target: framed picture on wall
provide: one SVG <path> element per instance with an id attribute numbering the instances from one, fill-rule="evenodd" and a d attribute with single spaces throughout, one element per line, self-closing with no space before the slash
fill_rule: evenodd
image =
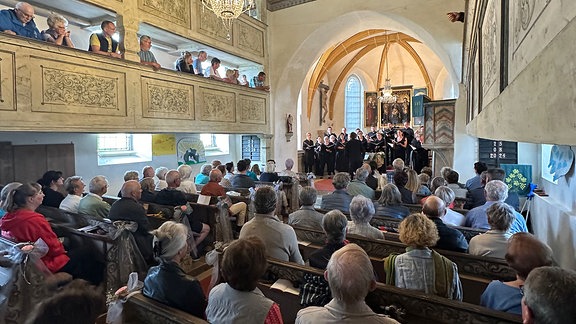
<path id="1" fill-rule="evenodd" d="M 364 122 L 364 127 L 378 126 L 378 93 L 374 91 L 375 92 L 364 92 L 364 110 L 365 108 L 364 117 L 365 115 Z"/>
<path id="2" fill-rule="evenodd" d="M 412 86 L 397 86 L 392 88 L 392 95 L 396 97 L 396 103 L 382 103 L 380 107 L 381 107 L 381 121 L 382 125 L 389 123 L 391 123 L 396 126 L 401 126 L 405 122 L 411 122 L 412 100 L 413 89 Z"/>

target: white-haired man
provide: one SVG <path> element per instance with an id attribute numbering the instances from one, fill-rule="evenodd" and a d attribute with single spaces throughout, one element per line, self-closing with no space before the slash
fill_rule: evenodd
<path id="1" fill-rule="evenodd" d="M 362 323 L 366 324 L 377 323 L 399 323 L 385 315 L 375 314 L 364 301 L 368 293 L 375 289 L 376 283 L 374 277 L 372 264 L 366 252 L 356 244 L 348 244 L 333 253 L 327 266 L 324 276 L 328 282 L 333 299 L 323 307 L 310 306 L 299 311 L 295 322 L 299 324 L 314 323 Z"/>
<path id="2" fill-rule="evenodd" d="M 1 31 L 7 34 L 22 36 L 39 40 L 44 40 L 34 21 L 34 8 L 26 2 L 18 2 L 13 9 L 0 10 L 0 31 Z"/>
<path id="3" fill-rule="evenodd" d="M 484 205 L 474 208 L 467 213 L 466 217 L 465 226 L 470 227 L 489 230 L 490 226 L 488 222 L 487 209 L 496 202 L 504 202 L 508 196 L 508 186 L 503 182 L 499 180 L 493 180 L 488 182 L 484 188 L 486 198 L 486 202 Z M 509 233 L 513 234 L 519 232 L 528 232 L 526 222 L 522 215 L 515 211 L 514 213 L 515 219 L 509 229 Z"/>
<path id="4" fill-rule="evenodd" d="M 91 179 L 89 186 L 89 193 L 84 197 L 80 201 L 78 207 L 78 213 L 83 214 L 89 215 L 98 220 L 101 221 L 105 218 L 107 218 L 111 207 L 107 202 L 103 201 L 102 197 L 107 191 L 108 187 L 108 183 L 107 179 L 103 176 L 96 176 Z"/>

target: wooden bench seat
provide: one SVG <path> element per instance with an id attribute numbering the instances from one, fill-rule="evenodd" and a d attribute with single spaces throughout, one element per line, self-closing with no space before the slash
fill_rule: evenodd
<path id="1" fill-rule="evenodd" d="M 366 299 L 367 304 L 377 313 L 384 313 L 385 306 L 394 305 L 402 310 L 405 314 L 399 320 L 403 323 L 497 323 L 522 323 L 520 316 L 492 310 L 479 306 L 413 291 L 377 283 L 376 290 L 370 293 Z M 323 271 L 318 269 L 273 259 L 269 259 L 268 277 L 286 279 L 298 285 L 303 282 L 303 273 L 309 273 L 317 275 L 323 275 Z M 259 287 L 266 296 L 274 300 L 280 305 L 284 322 L 289 323 L 294 321 L 297 311 L 302 308 L 299 296 L 270 289 L 271 282 L 261 281 Z"/>
<path id="2" fill-rule="evenodd" d="M 123 323 L 128 324 L 156 324 L 160 323 L 165 324 L 198 324 L 209 323 L 204 320 L 183 311 L 161 303 L 145 296 L 142 293 L 138 292 L 129 297 L 124 305 L 123 312 Z"/>

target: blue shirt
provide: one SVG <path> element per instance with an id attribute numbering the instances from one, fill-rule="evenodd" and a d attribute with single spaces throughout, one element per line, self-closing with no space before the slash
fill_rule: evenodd
<path id="1" fill-rule="evenodd" d="M 39 40 L 44 40 L 40 32 L 37 28 L 34 20 L 30 20 L 27 24 L 23 25 L 23 24 L 18 18 L 16 14 L 14 9 L 9 9 L 5 10 L 0 10 L 0 31 L 10 30 L 14 32 L 18 35 Z"/>
<path id="2" fill-rule="evenodd" d="M 197 175 L 195 179 L 195 184 L 207 184 L 209 181 L 209 176 L 205 175 L 201 173 Z"/>
<path id="3" fill-rule="evenodd" d="M 487 209 L 497 201 L 487 201 L 484 205 L 474 208 L 467 213 L 465 222 L 464 226 L 469 227 L 489 230 L 490 228 L 487 219 Z M 519 232 L 528 232 L 526 222 L 523 216 L 519 212 L 514 211 L 515 218 L 510 227 L 508 232 L 512 234 Z"/>
<path id="4" fill-rule="evenodd" d="M 0 208 L 0 218 L 2 218 L 6 213 L 6 211 Z"/>
<path id="5" fill-rule="evenodd" d="M 468 180 L 467 181 L 465 185 L 466 189 L 471 190 L 482 187 L 480 175 L 477 175 L 472 178 Z"/>
<path id="6" fill-rule="evenodd" d="M 500 281 L 494 280 L 487 287 L 481 296 L 480 305 L 494 310 L 507 312 L 509 313 L 521 315 L 521 301 L 522 297 L 521 290 L 518 288 L 509 286 Z"/>

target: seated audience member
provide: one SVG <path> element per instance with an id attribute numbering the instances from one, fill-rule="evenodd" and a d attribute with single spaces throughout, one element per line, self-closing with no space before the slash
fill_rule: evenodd
<path id="1" fill-rule="evenodd" d="M 418 176 L 420 183 L 420 187 L 417 193 L 417 194 L 425 196 L 428 196 L 432 194 L 432 193 L 429 188 L 430 177 L 427 174 L 423 173 L 422 173 L 418 175 Z"/>
<path id="2" fill-rule="evenodd" d="M 251 165 L 251 161 L 249 158 L 245 158 L 244 160 L 246 164 L 246 171 L 247 169 L 246 175 L 247 175 L 255 181 L 259 181 L 258 177 L 260 174 L 261 173 L 259 168 L 257 164 L 252 168 L 250 167 Z"/>
<path id="3" fill-rule="evenodd" d="M 78 207 L 78 213 L 87 215 L 91 216 L 97 220 L 101 221 L 105 218 L 107 218 L 111 207 L 107 202 L 103 201 L 102 196 L 107 193 L 108 183 L 107 179 L 103 176 L 94 176 L 89 183 L 89 193 L 80 200 Z"/>
<path id="4" fill-rule="evenodd" d="M 227 202 L 229 214 L 232 216 L 236 216 L 237 221 L 236 222 L 237 226 L 243 226 L 246 220 L 247 204 L 243 202 L 240 202 L 233 204 L 226 194 L 225 189 L 219 184 L 222 179 L 222 175 L 221 171 L 217 169 L 210 170 L 209 179 L 210 179 L 208 183 L 202 187 L 200 194 L 202 195 L 214 197 L 221 197 Z"/>
<path id="5" fill-rule="evenodd" d="M 65 196 L 59 191 L 63 185 L 63 181 L 62 172 L 58 171 L 51 170 L 46 172 L 45 172 L 41 179 L 37 181 L 42 187 L 45 196 L 42 205 L 47 206 L 58 208 Z"/>
<path id="6" fill-rule="evenodd" d="M 206 299 L 201 286 L 198 280 L 186 274 L 180 265 L 183 259 L 189 252 L 189 248 L 187 244 L 188 230 L 185 225 L 171 221 L 167 221 L 157 229 L 151 232 L 153 236 L 153 250 L 154 256 L 160 264 L 149 269 L 144 284 L 142 292 L 144 296 L 151 298 L 169 306 L 176 308 L 201 318 L 205 318 L 204 314 L 206 306 Z"/>
<path id="7" fill-rule="evenodd" d="M 232 186 L 230 180 L 225 178 L 224 176 L 226 173 L 226 166 L 221 164 L 222 165 L 218 165 L 216 169 L 217 169 L 221 172 L 222 176 L 220 181 L 219 184 L 224 188 L 232 188 Z"/>
<path id="8" fill-rule="evenodd" d="M 415 203 L 415 196 L 413 192 L 409 190 L 405 187 L 408 181 L 408 177 L 407 173 L 403 171 L 398 171 L 400 172 L 395 172 L 393 177 L 394 183 L 397 187 L 401 194 L 402 199 L 402 203 L 407 204 L 411 204 Z"/>
<path id="9" fill-rule="evenodd" d="M 454 170 L 451 167 L 445 166 L 441 168 L 440 173 L 441 177 L 447 180 L 447 178 L 450 172 Z"/>
<path id="10" fill-rule="evenodd" d="M 374 190 L 367 185 L 365 181 L 369 174 L 368 170 L 360 166 L 355 172 L 355 178 L 348 184 L 347 189 L 348 193 L 353 196 L 360 195 L 370 199 L 374 199 L 375 194 Z"/>
<path id="11" fill-rule="evenodd" d="M 258 164 L 253 164 L 252 166 L 247 173 L 251 178 L 254 178 L 255 176 L 256 180 L 254 181 L 258 181 L 260 180 L 259 178 L 261 174 L 262 173 Z"/>
<path id="12" fill-rule="evenodd" d="M 140 181 L 142 192 L 140 201 L 151 203 L 155 203 L 156 201 L 156 194 L 154 190 L 155 186 L 153 177 L 146 177 Z"/>
<path id="13" fill-rule="evenodd" d="M 374 227 L 369 223 L 374 215 L 375 211 L 374 205 L 371 199 L 358 195 L 353 198 L 350 204 L 350 216 L 352 220 L 348 222 L 347 230 L 348 234 L 353 234 L 373 239 L 384 239 L 383 233 L 375 227 Z"/>
<path id="14" fill-rule="evenodd" d="M 529 233 L 520 232 L 512 235 L 507 244 L 507 250 L 505 257 L 508 264 L 516 273 L 516 280 L 507 282 L 496 280 L 492 281 L 487 287 L 481 296 L 480 305 L 496 310 L 521 315 L 522 287 L 527 276 L 533 269 L 544 266 L 552 266 L 554 263 L 552 250 L 545 244 Z"/>
<path id="15" fill-rule="evenodd" d="M 317 250 L 310 254 L 308 261 L 310 266 L 321 269 L 326 269 L 329 259 L 334 252 L 343 247 L 346 243 L 345 241 L 348 221 L 345 215 L 341 212 L 337 210 L 332 210 L 323 215 L 322 222 L 322 228 L 326 236 L 326 245 L 321 249 Z"/>
<path id="16" fill-rule="evenodd" d="M 123 178 L 124 182 L 126 182 L 132 180 L 137 181 L 139 180 L 139 176 L 138 171 L 132 170 L 130 170 L 125 172 Z M 122 191 L 120 190 L 118 194 L 118 197 L 122 198 Z"/>
<path id="17" fill-rule="evenodd" d="M 165 167 L 157 167 L 155 171 L 155 176 L 159 179 L 155 187 L 155 191 L 162 191 L 160 190 L 167 188 L 166 175 L 169 170 Z"/>
<path id="18" fill-rule="evenodd" d="M 41 32 L 42 37 L 45 41 L 59 45 L 74 48 L 74 45 L 70 37 L 70 31 L 66 29 L 68 25 L 67 19 L 60 15 L 55 13 L 51 13 L 47 18 L 48 29 Z"/>
<path id="19" fill-rule="evenodd" d="M 481 180 L 481 176 L 480 178 L 481 173 L 488 170 L 487 165 L 483 162 L 478 161 L 474 163 L 474 170 L 476 175 L 473 177 L 467 180 L 465 185 L 466 189 L 470 191 L 477 188 L 481 188 L 483 186 Z"/>
<path id="20" fill-rule="evenodd" d="M 445 215 L 446 209 L 444 202 L 439 198 L 435 196 L 429 196 L 422 208 L 422 213 L 434 222 L 436 226 L 439 238 L 436 244 L 434 247 L 445 250 L 460 252 L 464 253 L 468 251 L 468 243 L 462 233 L 458 230 L 447 226 L 440 218 Z"/>
<path id="21" fill-rule="evenodd" d="M 8 197 L 11 193 L 11 192 L 23 184 L 16 182 L 12 182 L 4 186 L 0 192 L 0 218 L 4 216 L 7 212 L 8 204 Z"/>
<path id="22" fill-rule="evenodd" d="M 81 176 L 73 176 L 67 178 L 64 182 L 64 188 L 69 194 L 64 198 L 60 204 L 59 208 L 65 211 L 73 213 L 78 213 L 78 207 L 81 199 L 84 192 L 85 185 Z"/>
<path id="23" fill-rule="evenodd" d="M 190 179 L 192 172 L 192 167 L 186 164 L 181 164 L 177 169 L 178 173 L 179 171 L 181 181 L 180 185 L 177 189 L 185 193 L 193 194 L 197 194 L 197 190 L 194 181 Z"/>
<path id="24" fill-rule="evenodd" d="M 466 198 L 467 193 L 467 189 L 465 189 L 463 185 L 458 182 L 459 178 L 459 173 L 454 170 L 451 170 L 451 171 L 447 173 L 446 181 L 448 182 L 448 187 L 454 191 L 456 197 L 459 198 Z"/>
<path id="25" fill-rule="evenodd" d="M 490 229 L 486 212 L 489 207 L 497 202 L 503 202 L 506 200 L 508 192 L 508 186 L 503 182 L 499 180 L 493 180 L 488 182 L 484 188 L 486 199 L 486 203 L 469 211 L 466 216 L 465 226 L 470 227 L 484 229 Z M 528 232 L 526 222 L 523 216 L 514 210 L 514 220 L 509 230 L 510 234 L 513 234 L 519 232 Z"/>
<path id="26" fill-rule="evenodd" d="M 418 194 L 421 186 L 420 181 L 418 175 L 416 171 L 412 169 L 406 169 L 406 173 L 408 177 L 408 180 L 406 186 L 405 184 L 405 188 L 412 192 L 413 200 L 416 204 L 418 200 L 416 195 Z"/>
<path id="27" fill-rule="evenodd" d="M 99 284 L 102 278 L 104 269 L 103 265 L 97 262 L 89 249 L 79 248 L 73 250 L 68 254 L 56 235 L 52 230 L 50 225 L 44 216 L 34 211 L 39 207 L 42 202 L 44 195 L 39 184 L 35 183 L 24 184 L 13 190 L 7 199 L 6 203 L 8 212 L 0 221 L 0 227 L 3 236 L 7 237 L 17 242 L 35 242 L 39 239 L 42 239 L 48 247 L 48 251 L 41 259 L 43 263 L 51 273 L 64 272 L 71 274 L 75 278 L 85 279 L 95 284 Z"/>
<path id="28" fill-rule="evenodd" d="M 218 70 L 219 66 L 220 68 L 221 62 L 218 58 L 214 57 L 211 61 L 210 71 L 209 76 L 209 78 L 221 81 L 223 81 L 223 79 L 220 75 Z"/>
<path id="29" fill-rule="evenodd" d="M 394 173 L 398 172 L 402 172 L 404 170 L 405 166 L 403 159 L 397 158 L 393 160 L 392 165 Z"/>
<path id="30" fill-rule="evenodd" d="M 149 234 L 150 226 L 144 207 L 138 202 L 141 198 L 141 186 L 137 180 L 129 180 L 124 183 L 121 190 L 122 198 L 113 203 L 110 209 L 108 218 L 113 221 L 131 221 L 137 223 L 137 228 L 133 235 L 136 243 L 142 255 L 146 261 L 150 263 L 153 261 L 151 248 L 152 246 L 152 235 Z"/>
<path id="31" fill-rule="evenodd" d="M 167 187 L 156 194 L 156 203 L 164 205 L 175 206 L 179 206 L 186 205 L 188 202 L 183 192 L 177 189 L 180 185 L 181 180 L 179 172 L 176 170 L 170 170 L 166 175 Z M 200 236 L 195 238 L 196 245 L 198 245 L 206 238 L 210 231 L 210 226 L 199 221 L 197 217 L 189 217 L 191 230 Z"/>
<path id="32" fill-rule="evenodd" d="M 197 58 L 193 60 L 192 66 L 193 70 L 193 73 L 197 75 L 203 76 L 202 62 L 206 61 L 207 57 L 207 53 L 204 51 L 199 51 L 198 54 Z"/>
<path id="33" fill-rule="evenodd" d="M 271 160 L 268 160 L 266 164 L 265 170 L 266 171 L 260 174 L 260 181 L 263 182 L 275 182 L 279 180 L 279 176 L 278 175 L 275 171 L 275 166 L 276 168 L 275 162 Z"/>
<path id="34" fill-rule="evenodd" d="M 302 257 L 299 250 L 296 235 L 292 227 L 284 223 L 274 215 L 277 201 L 276 194 L 273 188 L 268 186 L 259 187 L 255 194 L 254 201 L 255 214 L 253 218 L 243 226 L 240 232 L 240 238 L 245 238 L 254 235 L 262 239 L 267 248 L 267 252 L 268 256 L 285 261 L 289 261 L 304 264 Z"/>
<path id="35" fill-rule="evenodd" d="M 377 165 L 376 161 L 373 160 L 367 163 L 364 163 L 362 167 L 368 170 L 370 172 L 369 173 L 365 181 L 366 185 L 372 189 L 377 190 L 379 184 L 379 180 L 380 176 L 378 174 L 377 169 Z"/>
<path id="36" fill-rule="evenodd" d="M 576 323 L 576 309 L 573 298 L 576 294 L 576 271 L 563 269 L 558 267 L 541 267 L 534 270 L 529 274 L 523 287 L 524 297 L 522 300 L 522 311 L 523 323 L 531 324 L 544 323 Z"/>
<path id="37" fill-rule="evenodd" d="M 186 52 L 182 52 L 181 56 L 175 61 L 175 69 L 178 71 L 195 74 L 194 73 L 194 71 L 191 65 L 192 65 L 193 61 L 192 57 L 192 53 L 185 51 Z"/>
<path id="38" fill-rule="evenodd" d="M 427 166 L 421 169 L 421 173 L 427 174 L 430 177 L 428 178 L 432 178 L 433 174 L 432 168 Z"/>
<path id="39" fill-rule="evenodd" d="M 255 187 L 255 183 L 253 179 L 247 175 L 247 166 L 245 160 L 239 160 L 236 167 L 237 169 L 237 173 L 233 175 L 230 179 L 231 185 L 232 183 L 232 188 L 251 188 Z"/>
<path id="40" fill-rule="evenodd" d="M 487 171 L 487 182 L 494 180 L 499 180 L 505 183 L 506 173 L 504 169 L 498 168 L 492 168 Z M 509 190 L 508 195 L 504 202 L 511 206 L 518 212 L 520 211 L 519 200 L 519 196 L 517 192 Z"/>
<path id="41" fill-rule="evenodd" d="M 95 53 L 112 57 L 118 58 L 122 58 L 122 55 L 118 51 L 118 42 L 112 38 L 116 31 L 116 27 L 114 23 L 110 21 L 104 20 L 101 24 L 102 33 L 93 33 L 90 37 L 90 45 L 88 50 Z"/>
<path id="42" fill-rule="evenodd" d="M 106 312 L 106 302 L 105 293 L 98 288 L 81 279 L 77 279 L 69 283 L 54 295 L 41 301 L 35 308 L 28 318 L 26 323 L 31 324 L 43 324 L 47 323 L 70 324 L 91 324 L 96 323 L 96 318 Z"/>
<path id="43" fill-rule="evenodd" d="M 399 237 L 401 242 L 408 245 L 407 252 L 399 255 L 392 254 L 385 259 L 386 283 L 401 288 L 414 290 L 456 300 L 462 300 L 462 288 L 458 273 L 457 265 L 428 247 L 435 246 L 439 238 L 437 229 L 433 221 L 421 214 L 412 214 L 401 222 L 399 228 Z"/>
<path id="44" fill-rule="evenodd" d="M 408 208 L 402 205 L 401 196 L 400 192 L 397 187 L 393 184 L 387 184 L 383 186 L 381 194 L 376 204 L 375 203 L 376 210 L 375 215 L 380 216 L 390 217 L 400 219 L 404 218 L 410 214 L 410 212 Z"/>
<path id="45" fill-rule="evenodd" d="M 315 188 L 309 187 L 308 186 L 301 189 L 299 194 L 299 198 L 300 208 L 289 215 L 288 224 L 306 227 L 315 229 L 320 230 L 322 229 L 322 220 L 324 216 L 323 214 L 316 211 L 314 207 L 317 197 L 317 192 Z"/>
<path id="46" fill-rule="evenodd" d="M 264 72 L 259 72 L 257 76 L 253 77 L 250 87 L 261 90 L 268 91 L 270 90 L 270 87 L 265 85 L 266 75 Z"/>
<path id="47" fill-rule="evenodd" d="M 258 280 L 263 276 L 267 269 L 266 246 L 258 237 L 252 236 L 244 239 L 239 239 L 233 242 L 225 249 L 221 265 L 221 272 L 224 282 L 214 287 L 210 292 L 206 313 L 209 323 L 282 323 L 282 317 L 279 306 L 272 300 L 268 298 L 257 288 Z"/>
<path id="48" fill-rule="evenodd" d="M 196 175 L 195 180 L 195 184 L 199 185 L 203 185 L 208 183 L 210 178 L 209 177 L 210 172 L 212 169 L 212 165 L 210 164 L 204 164 L 201 169 L 200 173 Z"/>
<path id="49" fill-rule="evenodd" d="M 216 169 L 218 166 L 222 164 L 220 160 L 214 159 L 216 160 L 212 160 L 211 163 L 212 169 Z"/>
<path id="50" fill-rule="evenodd" d="M 227 69 L 225 73 L 226 77 L 222 80 L 225 82 L 233 84 L 238 84 L 238 81 L 236 77 L 235 76 L 235 70 L 233 69 Z"/>
<path id="51" fill-rule="evenodd" d="M 487 182 L 488 175 L 488 171 L 483 171 L 480 175 L 481 182 L 481 186 L 470 190 L 467 193 L 467 200 L 464 206 L 464 209 L 472 209 L 483 205 L 486 201 L 484 189 Z"/>
<path id="52" fill-rule="evenodd" d="M 446 180 L 442 177 L 434 177 L 431 182 L 431 186 L 430 188 L 431 192 L 435 192 L 438 187 L 443 186 L 447 186 L 448 184 Z"/>
<path id="53" fill-rule="evenodd" d="M 335 189 L 332 193 L 322 196 L 321 204 L 321 208 L 327 210 L 337 209 L 345 213 L 349 213 L 349 207 L 352 197 L 347 191 L 347 187 L 350 182 L 350 175 L 346 172 L 340 172 L 335 174 L 332 180 L 332 183 Z"/>
<path id="54" fill-rule="evenodd" d="M 155 70 L 160 70 L 161 66 L 157 61 L 154 55 L 150 50 L 152 45 L 152 41 L 149 35 L 142 35 L 139 40 L 140 46 L 140 51 L 137 53 L 140 58 L 140 63 L 142 64 L 151 66 Z"/>
<path id="55" fill-rule="evenodd" d="M 326 268 L 325 277 L 328 282 L 333 299 L 323 307 L 312 306 L 303 309 L 298 312 L 295 323 L 299 324 L 334 323 L 399 323 L 384 315 L 376 314 L 366 305 L 365 300 L 368 293 L 375 289 L 376 283 L 374 277 L 373 268 L 369 257 L 364 250 L 355 244 L 349 244 L 332 253 Z"/>
<path id="56" fill-rule="evenodd" d="M 488 208 L 486 212 L 488 222 L 490 226 L 490 230 L 474 237 L 470 241 L 469 254 L 477 255 L 503 259 L 506 255 L 508 240 L 512 234 L 508 232 L 509 229 L 514 219 L 514 212 L 513 208 L 505 203 L 497 202 Z"/>
<path id="57" fill-rule="evenodd" d="M 224 176 L 225 179 L 231 180 L 231 179 L 234 175 L 234 166 L 233 162 L 229 162 L 225 164 L 226 172 Z"/>
<path id="58" fill-rule="evenodd" d="M 294 160 L 290 158 L 289 158 L 285 160 L 285 169 L 280 172 L 279 171 L 279 176 L 297 178 L 297 176 L 296 172 L 292 171 L 292 169 L 294 165 Z"/>
<path id="59" fill-rule="evenodd" d="M 34 8 L 26 2 L 17 2 L 14 9 L 6 9 L 0 11 L 0 31 L 1 31 L 7 34 L 16 35 L 41 40 L 43 39 L 34 21 Z"/>
<path id="60" fill-rule="evenodd" d="M 435 190 L 434 195 L 443 200 L 446 207 L 446 212 L 441 218 L 444 223 L 451 226 L 463 226 L 465 222 L 465 216 L 447 207 L 453 204 L 455 198 L 455 194 L 454 194 L 453 190 L 448 187 L 444 186 L 440 186 Z"/>
<path id="61" fill-rule="evenodd" d="M 147 178 L 154 178 L 155 174 L 153 167 L 149 166 L 145 166 L 142 171 L 142 179 Z"/>

